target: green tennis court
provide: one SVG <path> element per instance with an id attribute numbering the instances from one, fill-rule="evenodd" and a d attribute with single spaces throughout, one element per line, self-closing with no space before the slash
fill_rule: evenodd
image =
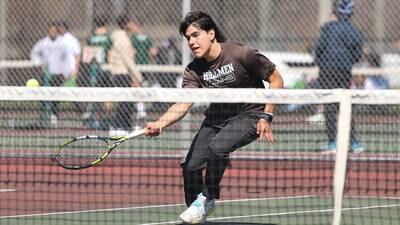
<path id="1" fill-rule="evenodd" d="M 142 137 L 123 143 L 100 166 L 80 171 L 68 171 L 56 166 L 51 157 L 57 147 L 71 137 L 92 134 L 107 136 L 109 131 L 87 128 L 78 114 L 67 103 L 56 128 L 31 129 L 24 126 L 40 118 L 40 110 L 34 108 L 30 111 L 22 110 L 18 113 L 9 101 L 0 115 L 0 193 L 1 199 L 0 224 L 25 224 L 179 224 L 178 215 L 185 209 L 181 176 L 180 162 L 203 117 L 200 111 L 193 111 L 188 118 L 170 128 L 158 138 Z M 208 224 L 308 224 L 332 224 L 334 204 L 334 188 L 335 155 L 326 155 L 319 152 L 320 147 L 326 142 L 323 123 L 310 123 L 305 120 L 310 114 L 308 110 L 296 112 L 282 112 L 274 121 L 275 145 L 270 145 L 256 141 L 232 154 L 232 162 L 222 181 L 222 195 L 215 214 L 208 218 Z M 345 183 L 341 224 L 392 224 L 400 219 L 399 168 L 398 119 L 394 111 L 379 116 L 361 111 L 355 115 L 359 137 L 366 150 L 359 154 L 349 153 Z M 156 118 L 160 112 L 148 110 L 148 119 Z M 18 109 L 24 109 L 23 104 Z"/>
<path id="2" fill-rule="evenodd" d="M 327 199 L 315 196 L 288 196 L 283 197 L 252 199 L 226 200 L 217 202 L 217 212 L 208 219 L 209 224 L 321 224 L 329 224 L 332 216 L 332 208 L 325 206 L 320 206 L 320 202 L 333 204 Z M 39 224 L 43 225 L 50 224 L 54 224 L 53 221 L 63 221 L 69 224 L 81 224 L 83 220 L 87 224 L 114 224 L 117 220 L 117 224 L 180 224 L 176 217 L 185 207 L 181 204 L 168 204 L 166 205 L 154 205 L 131 207 L 73 211 L 69 211 L 52 213 L 30 214 L 5 217 L 0 218 L 3 224 Z M 343 221 L 351 222 L 351 224 L 364 224 L 365 218 L 371 218 L 368 222 L 372 224 L 375 222 L 372 218 L 388 218 L 387 220 L 380 219 L 376 221 L 383 225 L 389 224 L 393 224 L 391 218 L 395 218 L 396 215 L 392 215 L 400 206 L 398 198 L 393 200 L 374 198 L 367 199 L 364 197 L 352 197 L 351 201 L 358 204 L 350 203 L 350 201 L 344 203 Z M 301 201 L 301 207 L 296 207 L 295 203 Z M 347 218 L 346 214 L 352 214 L 352 216 Z M 283 207 L 286 210 L 276 210 Z M 380 203 L 384 200 L 384 204 Z"/>

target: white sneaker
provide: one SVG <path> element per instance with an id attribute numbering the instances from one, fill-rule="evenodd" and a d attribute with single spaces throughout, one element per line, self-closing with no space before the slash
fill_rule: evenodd
<path id="1" fill-rule="evenodd" d="M 207 201 L 207 198 L 200 193 L 195 201 L 191 204 L 189 208 L 184 211 L 179 217 L 184 223 L 191 224 L 200 224 L 205 223 L 206 219 L 206 216 L 211 214 L 211 213 L 215 211 L 215 200 Z"/>
<path id="2" fill-rule="evenodd" d="M 306 121 L 310 123 L 321 123 L 325 122 L 325 115 L 324 117 L 323 113 L 318 113 L 314 115 L 306 118 Z"/>
<path id="3" fill-rule="evenodd" d="M 360 153 L 364 151 L 364 149 L 362 145 L 357 141 L 353 141 L 351 144 L 351 151 L 354 153 Z"/>
<path id="4" fill-rule="evenodd" d="M 331 154 L 335 154 L 336 152 L 337 147 L 336 145 L 336 141 L 329 141 L 326 145 L 322 147 L 322 153 Z"/>
<path id="5" fill-rule="evenodd" d="M 51 118 L 50 121 L 52 126 L 56 126 L 58 122 L 57 116 L 55 114 L 51 114 Z"/>
<path id="6" fill-rule="evenodd" d="M 136 106 L 137 108 L 137 114 L 136 118 L 139 119 L 145 118 L 147 115 L 146 111 L 145 110 L 145 104 L 143 102 L 139 102 L 139 104 L 138 102 Z"/>
<path id="7" fill-rule="evenodd" d="M 82 114 L 81 118 L 84 120 L 86 120 L 90 118 L 91 117 L 91 113 L 90 112 L 86 112 Z"/>

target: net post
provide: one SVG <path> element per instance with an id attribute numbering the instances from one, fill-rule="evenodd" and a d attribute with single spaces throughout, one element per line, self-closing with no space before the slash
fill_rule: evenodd
<path id="1" fill-rule="evenodd" d="M 339 89 L 341 90 L 336 90 L 338 94 L 339 102 L 338 124 L 337 137 L 337 149 L 335 161 L 334 182 L 334 208 L 332 225 L 340 225 L 342 209 L 343 195 L 346 176 L 347 159 L 349 139 L 350 133 L 352 104 L 351 99 L 351 90 Z"/>

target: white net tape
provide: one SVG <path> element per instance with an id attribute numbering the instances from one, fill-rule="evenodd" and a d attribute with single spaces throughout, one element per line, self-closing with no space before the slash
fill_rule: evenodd
<path id="1" fill-rule="evenodd" d="M 176 102 L 210 103 L 214 102 L 236 103 L 264 103 L 273 102 L 277 104 L 313 104 L 339 102 L 343 95 L 351 95 L 352 103 L 357 104 L 400 104 L 400 90 L 345 90 L 341 89 L 331 90 L 292 90 L 282 89 L 278 90 L 264 89 L 232 89 L 228 88 L 220 89 L 186 89 L 164 88 L 80 88 L 58 87 L 41 87 L 37 88 L 15 87 L 0 87 L 0 100 L 9 101 L 37 101 L 41 100 L 56 101 L 99 102 Z"/>

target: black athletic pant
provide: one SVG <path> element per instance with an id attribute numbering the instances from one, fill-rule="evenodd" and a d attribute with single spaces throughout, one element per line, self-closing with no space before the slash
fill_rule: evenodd
<path id="1" fill-rule="evenodd" d="M 132 102 L 119 102 L 121 103 L 117 103 L 115 114 L 114 116 L 113 114 L 113 120 L 112 125 L 116 128 L 121 128 L 125 130 L 129 130 L 132 129 L 133 122 L 132 120 L 132 116 L 134 108 L 134 103 Z M 131 87 L 132 83 L 132 79 L 131 79 L 130 75 L 120 74 L 122 75 L 113 75 L 112 78 L 112 82 L 114 87 Z"/>
<path id="2" fill-rule="evenodd" d="M 339 89 L 337 88 L 349 89 L 351 86 L 351 71 L 347 70 L 333 69 L 320 69 L 319 82 L 322 89 Z M 324 108 L 324 116 L 326 120 L 325 126 L 326 125 L 328 140 L 331 141 L 335 141 L 337 133 L 337 115 L 339 110 L 339 106 L 338 102 L 333 104 L 326 104 Z M 352 116 L 351 123 L 351 129 L 350 138 L 351 142 L 356 141 L 356 131 L 354 123 L 354 116 Z"/>
<path id="3" fill-rule="evenodd" d="M 183 170 L 184 187 L 186 204 L 189 206 L 197 197 L 198 194 L 202 192 L 209 199 L 219 199 L 220 195 L 220 183 L 225 170 L 229 163 L 229 157 L 230 153 L 241 147 L 250 143 L 258 137 L 256 133 L 256 125 L 259 119 L 258 113 L 250 114 L 240 115 L 221 121 L 210 120 L 206 118 L 192 143 L 190 149 L 182 166 Z M 205 168 L 205 179 L 203 179 L 203 171 Z"/>
<path id="4" fill-rule="evenodd" d="M 61 74 L 52 74 L 48 81 L 46 81 L 48 86 L 53 87 L 59 87 L 63 85 L 65 81 L 65 79 L 63 75 Z M 59 101 L 53 101 L 51 102 L 42 102 L 43 107 L 46 108 L 46 104 L 49 104 L 51 113 L 57 116 L 58 116 L 59 112 Z"/>

